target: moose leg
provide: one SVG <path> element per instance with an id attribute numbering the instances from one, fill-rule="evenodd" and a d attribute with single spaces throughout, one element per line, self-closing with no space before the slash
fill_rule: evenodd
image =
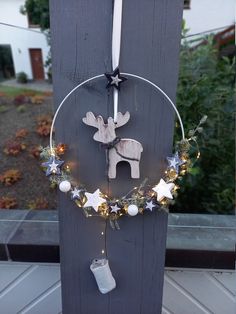
<path id="1" fill-rule="evenodd" d="M 133 161 L 129 161 L 131 169 L 131 178 L 136 179 L 140 178 L 140 172 L 139 165 L 139 161 L 135 161 L 137 160 Z"/>
<path id="2" fill-rule="evenodd" d="M 116 153 L 114 149 L 111 149 L 109 152 L 109 157 L 108 155 L 109 160 L 108 177 L 111 179 L 115 179 L 116 177 L 116 168 L 117 164 L 120 160 L 120 158 Z"/>

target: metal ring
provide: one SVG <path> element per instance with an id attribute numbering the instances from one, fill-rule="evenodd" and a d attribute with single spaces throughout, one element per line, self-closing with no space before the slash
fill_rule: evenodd
<path id="1" fill-rule="evenodd" d="M 184 141 L 185 137 L 185 134 L 183 125 L 182 120 L 178 111 L 175 105 L 168 95 L 157 85 L 151 81 L 143 77 L 134 74 L 128 73 L 121 73 L 121 75 L 124 75 L 130 77 L 136 78 L 147 83 L 152 86 L 162 94 L 165 98 L 171 105 L 175 112 L 178 118 L 180 125 L 182 134 L 182 138 Z M 50 133 L 50 148 L 52 156 L 54 154 L 52 142 L 53 130 L 57 116 L 62 106 L 72 93 L 73 93 L 78 89 L 84 85 L 90 82 L 99 78 L 104 77 L 104 74 L 100 74 L 92 77 L 82 82 L 73 88 L 64 98 L 59 105 L 54 115 L 51 126 Z"/>

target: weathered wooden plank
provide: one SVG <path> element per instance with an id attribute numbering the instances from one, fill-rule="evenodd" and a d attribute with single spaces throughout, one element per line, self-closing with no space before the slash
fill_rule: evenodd
<path id="1" fill-rule="evenodd" d="M 106 229 L 105 222 L 98 217 L 85 219 L 81 210 L 71 203 L 66 196 L 60 195 L 59 205 L 60 209 L 60 227 L 63 313 L 77 314 L 84 313 L 144 313 L 161 313 L 161 308 L 167 217 L 164 213 L 147 214 L 133 218 L 125 218 L 120 222 L 122 231 L 116 232 L 107 227 L 106 243 L 102 233 Z M 120 164 L 117 168 L 117 178 L 108 182 L 106 178 L 106 169 L 105 152 L 93 140 L 94 130 L 83 124 L 82 119 L 91 110 L 96 116 L 100 114 L 105 118 L 113 115 L 112 92 L 105 89 L 106 81 L 101 79 L 83 88 L 69 99 L 61 113 L 56 128 L 57 139 L 68 144 L 71 148 L 65 159 L 74 160 L 80 179 L 91 192 L 98 188 L 107 193 L 118 196 L 127 192 L 135 185 L 139 184 L 146 177 L 150 177 L 150 183 L 157 182 L 165 165 L 164 159 L 171 149 L 173 128 L 173 113 L 167 103 L 148 86 L 132 79 L 123 84 L 120 94 L 119 112 L 129 111 L 132 119 L 116 133 L 123 138 L 134 138 L 142 144 L 144 149 L 140 164 L 141 175 L 139 179 L 134 180 L 130 178 L 130 170 L 127 164 Z M 71 0 L 67 1 L 51 0 L 51 17 L 53 52 L 53 76 L 56 106 L 71 89 L 80 82 L 94 75 L 103 73 L 111 70 L 111 37 L 113 2 L 109 0 L 96 2 L 91 0 Z M 147 77 L 160 85 L 173 99 L 175 94 L 178 68 L 178 51 L 180 39 L 182 0 L 173 1 L 157 0 L 132 0 L 124 2 L 120 69 L 124 72 L 129 72 Z M 92 274 L 88 268 L 92 259 L 101 256 L 101 251 L 106 248 L 112 271 L 117 281 L 117 288 L 108 295 L 101 295 L 98 291 Z"/>
<path id="2" fill-rule="evenodd" d="M 167 214 L 155 212 L 156 213 L 145 213 L 144 217 L 127 218 L 120 221 L 121 230 L 116 232 L 108 228 L 107 237 L 107 244 L 108 256 L 114 276 L 117 280 L 117 288 L 110 295 L 110 304 L 109 313 L 119 314 L 120 313 L 140 313 L 144 314 L 148 313 L 152 314 L 161 312 L 163 282 L 164 262 L 165 256 L 164 251 L 166 239 Z"/>

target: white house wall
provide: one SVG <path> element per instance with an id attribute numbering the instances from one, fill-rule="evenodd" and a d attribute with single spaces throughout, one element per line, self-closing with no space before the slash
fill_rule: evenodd
<path id="1" fill-rule="evenodd" d="M 29 50 L 31 48 L 38 48 L 42 50 L 43 59 L 43 63 L 45 63 L 48 54 L 49 48 L 47 44 L 46 38 L 44 34 L 29 31 L 11 27 L 0 24 L 0 45 L 11 45 L 15 73 L 24 72 L 28 75 L 29 79 L 33 79 L 32 73 L 30 57 Z M 23 27 L 28 28 L 28 22 L 27 17 L 19 12 L 20 6 L 24 4 L 25 0 L 0 0 L 0 22 L 10 24 L 12 24 Z M 32 28 L 32 30 L 39 31 L 39 29 Z M 44 68 L 45 76 L 46 78 L 46 68 Z"/>
<path id="2" fill-rule="evenodd" d="M 235 0 L 190 0 L 190 9 L 184 10 L 183 17 L 185 19 L 187 28 L 189 28 L 189 34 L 194 34 L 202 32 L 209 30 L 226 26 L 234 24 L 235 20 L 235 4 L 236 4 Z"/>

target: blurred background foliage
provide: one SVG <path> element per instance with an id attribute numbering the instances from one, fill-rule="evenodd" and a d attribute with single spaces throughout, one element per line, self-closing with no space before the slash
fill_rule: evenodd
<path id="1" fill-rule="evenodd" d="M 40 30 L 47 30 L 50 28 L 50 24 L 49 5 L 49 1 L 47 0 L 26 0 L 24 5 L 20 8 L 21 13 L 23 14 L 27 14 L 32 24 L 37 25 L 42 29 Z"/>
<path id="2" fill-rule="evenodd" d="M 187 40 L 182 43 L 180 55 L 180 68 L 177 95 L 177 106 L 183 120 L 184 126 L 186 130 L 192 129 L 204 115 L 208 115 L 208 120 L 204 126 L 204 130 L 198 140 L 201 152 L 201 157 L 191 170 L 192 175 L 184 177 L 175 203 L 171 210 L 173 212 L 234 214 L 235 184 L 234 178 L 235 172 L 235 123 L 234 119 L 235 113 L 234 105 L 235 77 L 235 58 L 219 57 L 219 51 L 216 51 L 213 38 L 209 37 L 204 39 L 203 43 L 194 47 Z M 178 130 L 175 137 L 179 138 Z"/>

